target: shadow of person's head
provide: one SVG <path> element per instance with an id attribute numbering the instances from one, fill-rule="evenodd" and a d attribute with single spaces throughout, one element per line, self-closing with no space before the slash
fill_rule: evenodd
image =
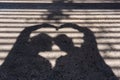
<path id="1" fill-rule="evenodd" d="M 44 33 L 40 33 L 42 34 L 38 34 L 37 36 L 32 37 L 30 42 L 31 46 L 33 46 L 36 52 L 47 51 L 51 51 L 52 49 L 52 44 L 53 46 L 52 42 L 52 38 L 46 34 Z"/>
<path id="2" fill-rule="evenodd" d="M 70 49 L 74 47 L 74 45 L 71 38 L 70 38 L 64 34 L 59 34 L 61 35 L 56 36 L 54 39 L 55 44 L 58 45 L 61 50 L 66 52 L 70 50 Z"/>

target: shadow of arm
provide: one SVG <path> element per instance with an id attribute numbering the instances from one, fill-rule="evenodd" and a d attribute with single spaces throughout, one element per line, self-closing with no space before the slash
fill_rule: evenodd
<path id="1" fill-rule="evenodd" d="M 84 39 L 84 43 L 82 44 L 86 45 L 84 47 L 88 45 L 91 47 L 97 47 L 96 43 L 97 45 L 97 43 L 94 35 L 92 31 L 86 27 L 82 27 L 77 25 L 77 24 L 70 23 L 66 23 L 66 24 L 60 26 L 59 29 L 68 27 L 71 28 L 78 30 L 78 31 L 83 33 L 84 34 L 83 41 Z"/>
<path id="2" fill-rule="evenodd" d="M 30 26 L 32 27 L 27 27 L 21 32 L 16 41 L 14 45 L 9 54 L 12 53 L 12 54 L 17 52 L 21 52 L 21 49 L 25 49 L 27 43 L 28 44 L 29 44 L 28 39 L 29 41 L 30 35 L 31 33 L 36 30 L 42 28 L 49 28 L 47 27 L 53 28 L 57 28 L 55 26 L 45 23 L 44 23 L 40 25 Z"/>

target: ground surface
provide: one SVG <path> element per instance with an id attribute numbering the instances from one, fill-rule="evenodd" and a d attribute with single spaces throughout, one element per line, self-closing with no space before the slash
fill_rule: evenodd
<path id="1" fill-rule="evenodd" d="M 118 78 L 119 76 L 120 78 L 120 9 L 75 9 L 63 9 L 61 8 L 56 10 L 54 7 L 43 8 L 39 6 L 40 8 L 39 10 L 36 6 L 36 9 L 20 9 L 18 5 L 17 7 L 18 9 L 16 9 L 7 5 L 7 6 L 3 8 L 1 6 L 0 11 L 0 63 L 2 64 L 5 59 L 5 58 L 11 49 L 17 37 L 24 28 L 30 26 L 43 23 L 45 22 L 51 24 L 52 24 L 58 27 L 62 24 L 67 23 L 74 23 L 80 25 L 78 26 L 86 27 L 93 31 L 94 35 L 95 35 L 99 51 L 105 61 L 112 69 Z M 71 37 L 72 37 L 76 46 L 83 42 L 81 38 L 83 37 L 83 34 L 80 33 L 72 29 L 62 29 L 61 31 L 57 31 L 53 29 L 42 29 L 35 32 L 34 31 L 33 35 L 37 33 L 44 32 L 49 34 L 49 35 L 54 37 L 55 36 L 58 34 L 62 33 L 66 34 Z M 62 52 L 61 52 L 59 48 L 58 47 L 54 45 L 53 50 L 52 52 L 48 52 L 45 54 L 39 53 L 43 56 L 49 59 L 53 66 L 55 65 L 55 61 L 59 56 L 64 55 L 66 54 Z M 45 0 L 47 1 L 41 0 L 33 0 L 35 1 L 29 0 L 18 0 L 20 1 L 14 0 L 0 0 L 0 3 L 4 2 L 7 3 L 51 3 L 55 4 L 60 2 L 49 0 Z M 89 3 L 93 2 L 100 3 L 100 2 L 109 3 L 107 2 L 114 3 L 118 2 L 120 1 L 116 1 L 116 2 L 112 0 L 94 1 L 94 0 L 90 2 L 90 1 L 75 0 L 72 2 L 76 3 Z M 66 1 L 70 3 L 71 3 L 71 1 Z M 63 6 L 59 6 L 57 7 L 61 7 Z M 62 0 L 61 3 L 63 3 Z"/>

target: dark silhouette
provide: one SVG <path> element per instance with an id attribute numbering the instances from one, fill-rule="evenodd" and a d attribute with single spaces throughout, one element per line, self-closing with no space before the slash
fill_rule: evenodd
<path id="1" fill-rule="evenodd" d="M 38 25 L 30 27 L 25 28 L 18 37 L 12 49 L 9 53 L 6 59 L 5 58 L 5 62 L 1 65 L 0 70 L 0 80 L 46 80 L 49 76 L 51 72 L 51 65 L 48 60 L 47 60 L 41 56 L 38 55 L 39 52 L 46 51 L 51 51 L 52 42 L 52 38 L 47 35 L 48 34 L 42 33 L 30 39 L 30 35 L 32 31 L 36 30 L 43 27 L 43 28 L 46 27 L 52 27 L 56 28 L 55 27 L 49 24 L 45 23 L 41 24 L 43 25 Z"/>
<path id="2" fill-rule="evenodd" d="M 58 29 L 66 27 L 70 27 L 74 29 L 76 29 L 84 34 L 83 41 L 84 39 L 84 42 L 80 48 L 79 47 L 75 47 L 73 43 L 71 38 L 68 37 L 64 34 L 59 35 L 53 39 L 51 37 L 44 33 L 38 34 L 39 35 L 32 37 L 30 40 L 30 35 L 32 32 L 33 31 L 43 27 L 51 27 L 56 28 L 55 26 L 45 23 L 41 24 L 43 25 L 38 25 L 30 27 L 25 28 L 18 37 L 12 49 L 5 60 L 5 62 L 1 65 L 0 70 L 0 80 L 118 80 L 111 69 L 104 61 L 102 57 L 100 56 L 99 51 L 97 47 L 97 43 L 94 35 L 92 31 L 85 27 L 81 27 L 75 24 L 70 23 L 66 23 L 66 24 L 60 26 Z M 52 41 L 53 41 L 59 46 L 61 50 L 66 52 L 67 54 L 66 56 L 62 56 L 56 60 L 56 65 L 52 70 L 51 65 L 48 60 L 37 54 L 40 52 L 47 51 L 51 51 Z"/>
<path id="3" fill-rule="evenodd" d="M 63 7 L 66 2 L 66 4 L 71 4 L 73 2 L 72 0 L 52 0 L 52 5 L 55 5 L 58 6 L 59 5 L 58 9 L 56 7 L 54 9 L 53 8 L 51 8 L 50 7 L 47 9 L 49 14 L 46 15 L 46 14 L 43 14 L 43 16 L 45 15 L 45 16 L 47 16 L 47 17 L 43 17 L 44 20 L 48 20 L 49 21 L 50 20 L 51 23 L 51 20 L 54 21 L 55 23 L 61 23 L 61 21 L 60 20 L 62 20 L 62 19 L 69 19 L 69 14 L 64 14 L 64 12 L 63 9 L 61 7 Z M 71 11 L 71 9 L 67 9 L 67 11 Z M 62 5 L 61 4 L 62 4 Z M 61 6 L 60 5 L 61 5 Z"/>
<path id="4" fill-rule="evenodd" d="M 68 54 L 65 56 L 61 56 L 61 57 L 57 59 L 56 64 L 55 68 L 54 66 L 53 74 L 54 80 L 118 80 L 116 76 L 114 74 L 110 67 L 106 64 L 102 58 L 99 53 L 99 51 L 97 47 L 97 43 L 94 35 L 92 31 L 85 27 L 79 27 L 78 25 L 70 23 L 67 23 L 63 25 L 62 24 L 60 28 L 69 27 L 74 28 L 72 29 L 77 29 L 78 31 L 83 33 L 84 35 L 83 39 L 84 41 L 84 42 L 81 47 L 82 48 L 76 47 L 74 46 L 71 38 L 70 38 L 63 34 L 59 35 L 54 39 L 56 45 L 57 44 L 60 48 L 61 50 L 66 52 Z"/>

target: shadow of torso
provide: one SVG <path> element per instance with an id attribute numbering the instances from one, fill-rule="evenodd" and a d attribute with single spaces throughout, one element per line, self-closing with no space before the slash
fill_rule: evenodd
<path id="1" fill-rule="evenodd" d="M 71 26 L 73 28 L 77 29 L 84 34 L 83 41 L 84 39 L 84 43 L 82 43 L 81 47 L 75 47 L 71 39 L 72 38 L 70 38 L 63 34 L 59 35 L 55 38 L 55 44 L 57 44 L 60 48 L 61 50 L 66 52 L 67 54 L 66 56 L 62 56 L 56 60 L 56 65 L 53 70 L 54 75 L 55 79 L 53 80 L 118 80 L 116 76 L 114 74 L 111 68 L 106 64 L 101 56 L 97 47 L 97 43 L 95 39 L 95 37 L 92 31 L 85 27 L 80 27 L 75 24 L 69 23 L 68 24 L 64 24 L 63 27 L 67 26 Z"/>
<path id="2" fill-rule="evenodd" d="M 51 50 L 52 43 L 51 38 L 51 37 L 47 36 L 49 35 L 43 33 L 36 36 L 31 39 L 31 41 L 27 41 L 29 40 L 29 37 L 32 31 L 37 29 L 40 27 L 38 26 L 30 26 L 32 27 L 25 28 L 18 37 L 13 47 L 6 58 L 3 64 L 1 65 L 0 70 L 0 80 L 47 80 L 47 79 L 49 76 L 51 72 L 51 65 L 47 59 L 43 58 L 43 57 L 38 55 L 38 53 L 43 51 L 50 50 Z"/>

